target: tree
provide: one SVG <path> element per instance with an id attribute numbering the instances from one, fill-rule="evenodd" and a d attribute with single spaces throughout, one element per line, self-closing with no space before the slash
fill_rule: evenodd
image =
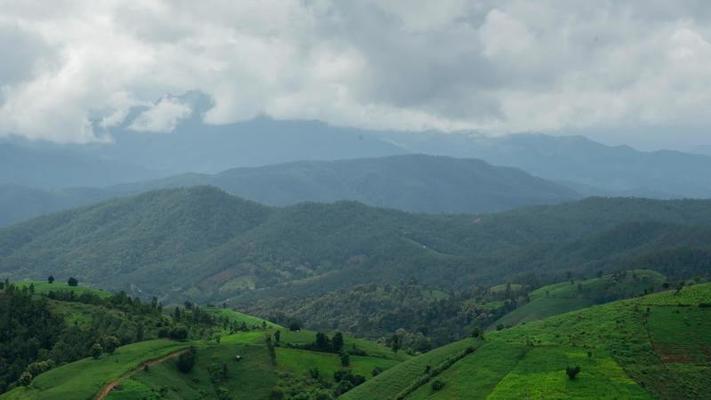
<path id="1" fill-rule="evenodd" d="M 180 320 L 181 318 L 181 313 L 180 308 L 176 306 L 174 312 L 174 319 L 176 320 Z"/>
<path id="2" fill-rule="evenodd" d="M 49 284 L 53 284 L 54 280 L 55 282 L 55 277 L 54 279 L 53 275 L 50 275 L 47 280 Z"/>
<path id="3" fill-rule="evenodd" d="M 188 337 L 188 331 L 186 327 L 182 326 L 177 326 L 170 330 L 169 335 L 170 338 L 176 340 L 186 340 Z"/>
<path id="4" fill-rule="evenodd" d="M 265 336 L 265 341 L 268 352 L 272 365 L 276 365 L 277 362 L 276 357 L 276 352 L 275 348 L 271 335 L 267 334 Z"/>
<path id="5" fill-rule="evenodd" d="M 292 331 L 300 331 L 302 327 L 302 325 L 300 321 L 295 319 L 292 319 L 289 323 L 289 330 Z"/>
<path id="6" fill-rule="evenodd" d="M 341 352 L 339 356 L 340 358 L 341 366 L 344 367 L 349 367 L 350 365 L 350 357 L 348 353 L 346 352 Z"/>
<path id="7" fill-rule="evenodd" d="M 32 383 L 33 378 L 32 374 L 27 371 L 24 371 L 20 376 L 18 383 L 23 386 L 28 386 Z"/>
<path id="8" fill-rule="evenodd" d="M 143 324 L 141 323 L 139 323 L 136 330 L 136 341 L 139 342 L 144 340 L 145 333 L 145 329 Z"/>
<path id="9" fill-rule="evenodd" d="M 120 343 L 120 341 L 114 336 L 107 336 L 102 339 L 103 345 L 103 349 L 109 354 L 113 354 L 115 350 L 119 347 Z"/>
<path id="10" fill-rule="evenodd" d="M 196 349 L 191 346 L 188 350 L 180 354 L 176 363 L 178 370 L 183 373 L 189 373 L 195 365 L 196 359 Z"/>
<path id="11" fill-rule="evenodd" d="M 401 347 L 401 339 L 399 335 L 396 334 L 392 336 L 391 341 L 391 348 L 394 353 L 397 353 Z"/>
<path id="12" fill-rule="evenodd" d="M 91 356 L 95 359 L 98 359 L 101 355 L 103 352 L 103 348 L 100 343 L 96 343 L 90 348 L 90 352 Z"/>
<path id="13" fill-rule="evenodd" d="M 314 345 L 316 350 L 324 351 L 328 351 L 330 348 L 330 341 L 328 337 L 328 336 L 321 332 L 317 332 L 316 335 L 315 343 Z"/>
<path id="14" fill-rule="evenodd" d="M 78 280 L 76 278 L 72 277 L 70 277 L 67 282 L 69 286 L 74 287 L 78 286 Z"/>
<path id="15" fill-rule="evenodd" d="M 578 375 L 581 370 L 582 369 L 578 366 L 574 366 L 576 367 L 566 367 L 566 373 L 569 379 L 571 380 L 575 380 L 577 375 Z"/>
<path id="16" fill-rule="evenodd" d="M 335 352 L 339 352 L 343 349 L 344 343 L 344 339 L 342 333 L 338 332 L 336 333 L 335 333 L 331 341 L 331 345 L 334 351 Z"/>
<path id="17" fill-rule="evenodd" d="M 281 334 L 280 330 L 276 330 L 274 333 L 274 340 L 277 345 L 280 343 L 280 338 Z"/>
<path id="18" fill-rule="evenodd" d="M 473 329 L 472 333 L 472 337 L 474 338 L 478 338 L 481 334 L 481 329 L 477 327 Z"/>

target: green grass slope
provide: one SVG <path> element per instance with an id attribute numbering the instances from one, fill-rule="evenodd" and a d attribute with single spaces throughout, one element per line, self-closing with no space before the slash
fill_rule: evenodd
<path id="1" fill-rule="evenodd" d="M 0 396 L 1 400 L 23 400 L 90 399 L 94 397 L 106 383 L 118 378 L 136 368 L 145 361 L 158 358 L 165 355 L 187 347 L 188 344 L 166 340 L 153 340 L 120 347 L 113 355 L 104 355 L 98 360 L 88 358 L 53 369 L 35 378 L 30 386 L 17 388 Z"/>
<path id="2" fill-rule="evenodd" d="M 647 291 L 651 292 L 660 288 L 666 279 L 663 275 L 655 271 L 641 270 L 631 270 L 580 281 L 568 281 L 542 287 L 530 293 L 530 301 L 522 306 L 505 315 L 492 325 L 511 326 L 595 305 L 643 294 Z"/>
<path id="3" fill-rule="evenodd" d="M 478 345 L 474 340 L 463 340 L 446 345 L 404 362 L 390 369 L 375 377 L 367 383 L 357 387 L 339 398 L 350 400 L 363 399 L 396 399 L 401 393 L 405 393 L 414 383 L 424 375 L 427 367 L 434 368 L 451 359 L 459 356 L 470 347 Z"/>
<path id="4" fill-rule="evenodd" d="M 334 354 L 290 348 L 288 344 L 303 344 L 314 340 L 313 332 L 291 332 L 282 330 L 281 343 L 276 349 L 276 365 L 272 364 L 264 341 L 265 333 L 272 333 L 273 329 L 263 331 L 243 332 L 223 337 L 219 344 L 213 343 L 198 348 L 196 366 L 187 374 L 179 372 L 173 362 L 167 362 L 140 372 L 128 378 L 108 396 L 108 400 L 167 399 L 239 399 L 270 400 L 277 392 L 288 399 L 295 395 L 319 391 L 326 386 L 335 386 L 334 373 L 343 369 L 338 355 Z M 370 342 L 346 337 L 345 348 L 351 348 L 355 343 L 360 350 L 366 351 L 367 356 L 351 356 L 349 370 L 354 374 L 361 375 L 369 379 L 374 368 L 386 370 L 398 364 L 408 356 L 395 354 L 383 346 Z M 311 373 L 318 369 L 319 379 L 314 379 Z M 242 357 L 238 362 L 234 357 L 238 355 Z"/>
<path id="5" fill-rule="evenodd" d="M 665 292 L 583 309 L 486 335 L 483 345 L 436 376 L 445 386 L 435 391 L 429 383 L 423 385 L 405 398 L 418 400 L 493 399 L 528 398 L 537 399 L 649 399 L 708 398 L 711 386 L 711 284 L 699 284 L 677 291 Z M 379 389 L 404 384 L 396 372 L 409 364 L 417 362 L 416 358 L 394 368 L 342 397 L 346 399 L 395 399 L 396 391 L 384 392 L 382 396 L 372 397 Z M 575 380 L 568 379 L 564 369 L 569 366 L 579 366 L 582 370 Z M 422 376 L 417 376 L 409 378 L 409 383 Z M 463 346 L 469 339 L 458 343 Z"/>

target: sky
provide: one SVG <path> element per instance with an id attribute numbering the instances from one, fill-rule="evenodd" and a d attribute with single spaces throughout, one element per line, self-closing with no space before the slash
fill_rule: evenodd
<path id="1" fill-rule="evenodd" d="M 0 135 L 18 135 L 34 139 L 81 143 L 105 140 L 110 129 L 125 123 L 130 110 L 138 106 L 146 109 L 129 126 L 136 133 L 169 133 L 195 110 L 179 96 L 195 90 L 212 98 L 212 107 L 201 116 L 206 124 L 227 124 L 265 115 L 279 119 L 316 119 L 335 125 L 373 129 L 467 131 L 496 135 L 518 132 L 581 134 L 612 144 L 627 143 L 641 148 L 684 147 L 711 143 L 711 4 L 707 1 L 614 1 L 564 0 L 556 1 L 370 0 L 348 1 L 306 0 L 56 0 L 50 1 L 0 0 Z"/>

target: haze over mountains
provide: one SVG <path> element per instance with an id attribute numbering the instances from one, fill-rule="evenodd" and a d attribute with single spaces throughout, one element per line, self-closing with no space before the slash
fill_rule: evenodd
<path id="1" fill-rule="evenodd" d="M 609 147 L 578 136 L 553 136 L 530 134 L 490 137 L 461 133 L 444 134 L 371 131 L 333 127 L 316 121 L 280 121 L 262 118 L 235 124 L 217 126 L 205 125 L 195 116 L 181 123 L 174 132 L 165 134 L 139 133 L 129 130 L 130 120 L 112 133 L 113 143 L 81 145 L 62 145 L 13 139 L 0 144 L 0 210 L 0 226 L 50 212 L 91 203 L 98 200 L 156 188 L 209 183 L 246 198 L 273 205 L 287 205 L 302 201 L 356 200 L 372 205 L 422 212 L 490 212 L 528 205 L 555 203 L 588 195 L 633 196 L 657 198 L 705 198 L 711 196 L 711 157 L 672 151 L 642 152 L 626 146 Z M 494 166 L 512 166 L 528 173 L 489 166 L 481 162 L 428 157 L 382 158 L 407 154 L 427 154 L 486 161 Z"/>
<path id="2" fill-rule="evenodd" d="M 112 186 L 107 188 L 75 188 L 48 190 L 44 191 L 15 185 L 0 186 L 0 226 L 50 212 L 89 204 L 98 200 L 156 189 L 200 185 L 211 185 L 245 198 L 269 205 L 284 206 L 308 201 L 327 203 L 342 200 L 354 200 L 370 205 L 416 212 L 443 213 L 475 213 L 500 211 L 522 206 L 558 203 L 579 198 L 578 194 L 564 186 L 531 176 L 518 169 L 493 166 L 479 160 L 420 155 L 403 155 L 379 158 L 332 161 L 304 161 L 261 167 L 232 169 L 214 175 L 202 174 L 185 174 L 158 180 Z"/>

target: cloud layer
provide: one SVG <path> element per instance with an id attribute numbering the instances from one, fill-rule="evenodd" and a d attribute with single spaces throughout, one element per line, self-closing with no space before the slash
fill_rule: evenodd
<path id="1" fill-rule="evenodd" d="M 5 55 L 0 67 L 0 133 L 65 142 L 85 142 L 102 139 L 109 128 L 122 124 L 132 106 L 150 106 L 131 126 L 136 131 L 160 132 L 169 131 L 192 111 L 169 96 L 196 90 L 211 96 L 215 105 L 203 116 L 207 124 L 229 123 L 264 114 L 277 118 L 320 119 L 337 125 L 408 130 L 477 130 L 492 133 L 527 131 L 633 131 L 642 136 L 645 127 L 683 126 L 696 131 L 711 122 L 707 109 L 711 96 L 711 8 L 706 1 L 520 1 L 410 0 L 341 2 L 322 0 L 163 1 L 75 0 L 40 1 L 0 0 L 0 54 Z"/>

